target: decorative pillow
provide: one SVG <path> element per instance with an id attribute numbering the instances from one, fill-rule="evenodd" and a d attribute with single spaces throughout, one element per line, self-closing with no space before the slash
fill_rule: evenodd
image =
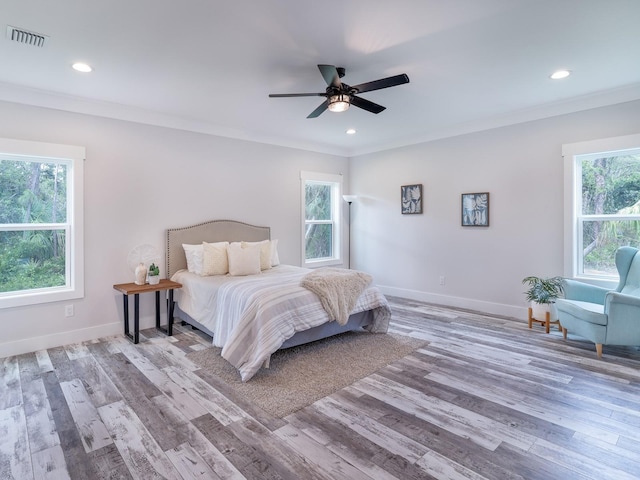
<path id="1" fill-rule="evenodd" d="M 260 246 L 260 264 L 261 270 L 266 270 L 272 268 L 271 257 L 271 248 L 269 240 L 266 240 L 258 242 L 241 242 L 242 248 L 246 248 L 250 246 Z"/>
<path id="2" fill-rule="evenodd" d="M 279 255 L 278 252 L 277 248 L 278 244 L 278 239 L 274 239 L 270 241 L 271 249 L 271 264 L 272 266 L 276 266 L 280 265 Z"/>
<path id="3" fill-rule="evenodd" d="M 202 271 L 203 255 L 203 244 L 197 245 L 182 244 L 184 250 L 187 263 L 187 268 L 190 273 L 195 273 L 200 275 Z"/>
<path id="4" fill-rule="evenodd" d="M 201 276 L 224 275 L 229 272 L 229 268 L 227 250 L 230 242 L 223 242 L 211 243 L 203 242 L 203 259 Z"/>
<path id="5" fill-rule="evenodd" d="M 261 263 L 260 259 L 261 255 L 261 245 L 247 245 L 244 249 L 241 242 L 234 242 L 229 245 L 227 249 L 230 275 L 239 276 L 257 274 L 261 273 Z"/>

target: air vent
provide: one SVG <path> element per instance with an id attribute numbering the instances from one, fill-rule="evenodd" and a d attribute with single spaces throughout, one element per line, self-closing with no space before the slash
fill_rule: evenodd
<path id="1" fill-rule="evenodd" d="M 44 47 L 46 42 L 48 41 L 49 37 L 45 35 L 32 32 L 22 29 L 10 26 L 7 26 L 7 38 L 12 41 L 13 41 L 27 45 L 38 47 Z"/>

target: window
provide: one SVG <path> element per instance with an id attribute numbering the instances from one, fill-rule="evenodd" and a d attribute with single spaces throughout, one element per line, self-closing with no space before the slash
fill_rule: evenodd
<path id="1" fill-rule="evenodd" d="M 342 187 L 342 176 L 338 175 L 301 172 L 303 224 L 303 256 L 302 263 L 306 266 L 318 266 L 336 264 L 341 262 L 340 224 L 340 203 Z"/>
<path id="2" fill-rule="evenodd" d="M 12 307 L 83 297 L 83 279 L 82 188 L 84 148 L 79 147 L 4 139 L 0 139 L 0 308 Z"/>
<path id="3" fill-rule="evenodd" d="M 640 135 L 566 145 L 562 148 L 565 159 L 565 209 L 568 220 L 565 235 L 565 275 L 594 281 L 617 282 L 618 276 L 615 264 L 615 252 L 618 247 L 627 245 L 640 248 Z"/>

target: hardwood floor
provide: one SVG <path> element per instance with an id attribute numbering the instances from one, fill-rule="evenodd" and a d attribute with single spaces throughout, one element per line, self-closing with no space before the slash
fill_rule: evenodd
<path id="1" fill-rule="evenodd" d="M 35 479 L 197 478 L 204 479 L 582 479 L 615 480 L 640 478 L 640 352 L 635 348 L 604 347 L 604 359 L 597 360 L 593 344 L 573 337 L 564 342 L 557 329 L 547 336 L 541 326 L 528 330 L 526 319 L 510 319 L 451 309 L 390 297 L 393 313 L 391 331 L 428 340 L 427 346 L 370 376 L 283 419 L 274 418 L 233 395 L 184 357 L 187 352 L 207 347 L 206 339 L 196 332 L 178 327 L 173 339 L 147 329 L 139 346 L 116 337 L 0 359 L 0 479 Z"/>

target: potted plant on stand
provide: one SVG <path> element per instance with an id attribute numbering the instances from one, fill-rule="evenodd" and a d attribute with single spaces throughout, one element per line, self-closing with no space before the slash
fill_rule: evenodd
<path id="1" fill-rule="evenodd" d="M 532 328 L 532 323 L 537 322 L 546 326 L 546 333 L 549 333 L 551 323 L 557 324 L 560 331 L 561 327 L 557 318 L 557 314 L 554 303 L 555 299 L 559 298 L 563 293 L 563 278 L 559 276 L 544 278 L 533 276 L 523 278 L 522 283 L 528 286 L 528 290 L 524 292 L 527 300 L 531 303 L 528 312 L 528 320 L 529 328 Z"/>
<path id="2" fill-rule="evenodd" d="M 148 273 L 149 284 L 154 285 L 158 284 L 160 279 L 159 274 L 159 267 L 154 263 L 153 263 L 149 266 Z"/>

